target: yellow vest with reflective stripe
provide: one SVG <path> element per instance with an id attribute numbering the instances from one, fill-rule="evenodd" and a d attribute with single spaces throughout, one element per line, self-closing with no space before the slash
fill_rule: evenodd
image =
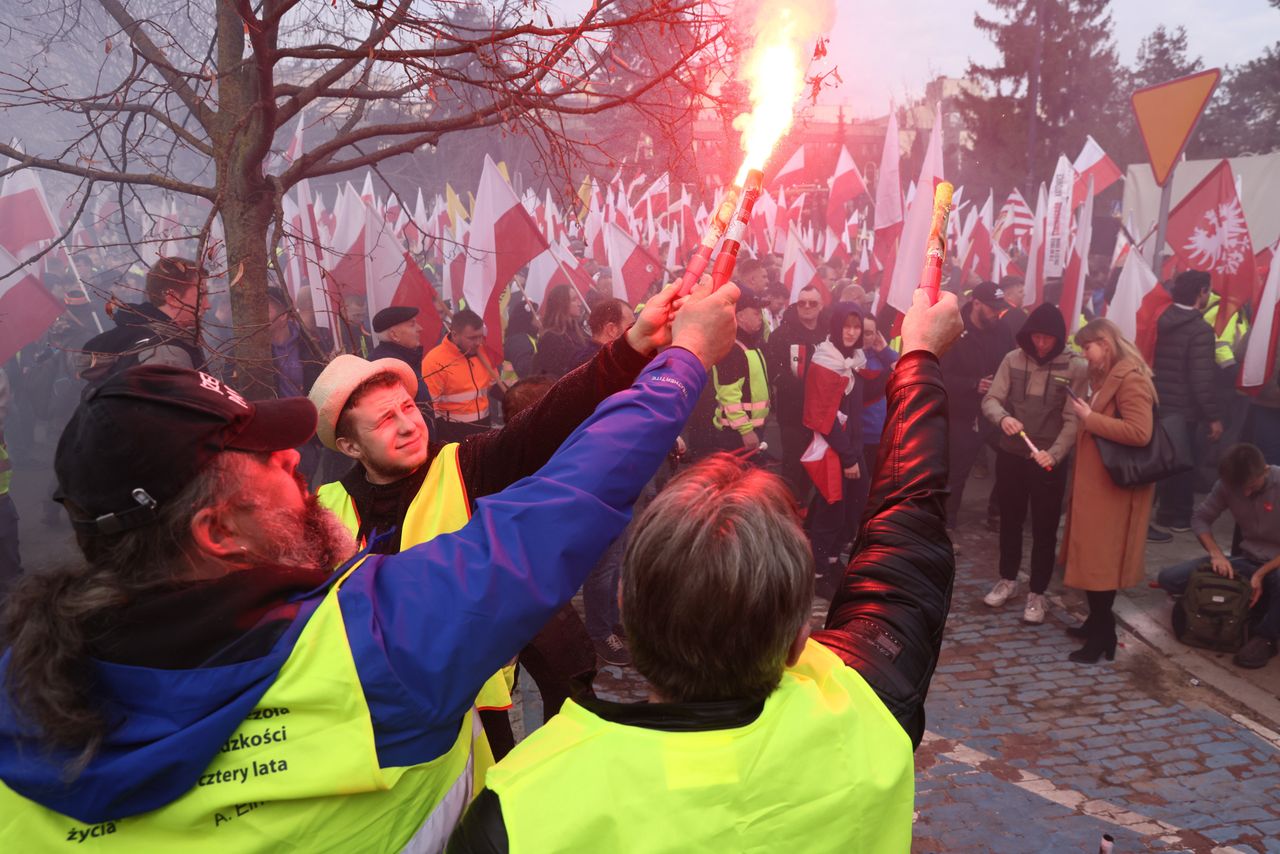
<path id="1" fill-rule="evenodd" d="M 604 721 L 572 701 L 489 772 L 486 785 L 499 796 L 511 853 L 553 851 L 687 851 L 908 852 L 911 844 L 915 767 L 909 737 L 858 673 L 811 639 L 796 665 L 787 669 L 757 720 L 739 728 L 694 732 L 667 732 Z"/>
<path id="2" fill-rule="evenodd" d="M 12 463 L 8 453 L 3 434 L 4 433 L 0 433 L 0 495 L 7 494 L 10 490 L 12 474 Z"/>
<path id="3" fill-rule="evenodd" d="M 0 848 L 10 851 L 77 850 L 78 842 L 92 852 L 174 851 L 225 854 L 229 852 L 338 851 L 439 850 L 473 794 L 476 778 L 470 749 L 479 725 L 474 710 L 466 713 L 450 751 L 424 765 L 380 768 L 369 711 L 347 638 L 338 598 L 339 580 L 311 616 L 273 683 L 249 717 L 235 731 L 191 789 L 167 806 L 136 816 L 88 826 L 29 801 L 0 783 Z"/>
<path id="4" fill-rule="evenodd" d="M 762 429 L 770 410 L 769 386 L 762 356 L 758 349 L 746 347 L 742 342 L 736 341 L 736 345 L 743 351 L 749 369 L 744 382 L 722 385 L 719 380 L 717 367 L 713 367 L 712 376 L 717 403 L 713 418 L 713 425 L 720 429 L 732 429 L 742 433 Z"/>
<path id="5" fill-rule="evenodd" d="M 442 534 L 452 533 L 463 527 L 470 518 L 470 509 L 458 462 L 458 443 L 451 443 L 444 446 L 435 457 L 421 486 L 408 507 L 399 534 L 400 551 L 427 542 Z M 337 515 L 354 537 L 359 535 L 360 521 L 354 501 L 339 481 L 321 485 L 316 494 L 318 502 Z M 513 703 L 504 673 L 500 672 L 489 679 L 482 688 L 476 703 L 480 709 L 507 709 Z"/>

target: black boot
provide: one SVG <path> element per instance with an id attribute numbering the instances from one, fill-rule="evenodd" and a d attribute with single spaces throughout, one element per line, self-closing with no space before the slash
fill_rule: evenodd
<path id="1" fill-rule="evenodd" d="M 1108 612 L 1105 616 L 1100 615 L 1095 619 L 1092 613 L 1090 617 L 1091 625 L 1086 620 L 1087 634 L 1085 644 L 1079 649 L 1069 654 L 1069 661 L 1092 664 L 1097 662 L 1104 655 L 1108 661 L 1114 660 L 1117 643 L 1117 639 L 1113 615 Z"/>

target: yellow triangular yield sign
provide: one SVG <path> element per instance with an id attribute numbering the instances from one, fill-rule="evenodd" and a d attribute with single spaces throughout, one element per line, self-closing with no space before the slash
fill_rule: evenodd
<path id="1" fill-rule="evenodd" d="M 1156 183 L 1161 186 L 1165 184 L 1183 151 L 1198 120 L 1221 78 L 1221 70 L 1217 68 L 1137 90 L 1131 96 L 1132 107 L 1147 150 Z"/>

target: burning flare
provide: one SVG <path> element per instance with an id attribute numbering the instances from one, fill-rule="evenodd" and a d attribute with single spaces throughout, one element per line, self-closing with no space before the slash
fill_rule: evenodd
<path id="1" fill-rule="evenodd" d="M 748 85 L 752 111 L 737 117 L 734 126 L 742 132 L 743 164 L 733 184 L 742 186 L 750 169 L 762 170 L 777 143 L 793 125 L 795 105 L 806 88 L 806 71 L 814 45 L 829 29 L 834 20 L 834 4 L 829 0 L 793 0 L 758 5 L 751 34 L 755 45 L 743 69 L 743 76 Z"/>

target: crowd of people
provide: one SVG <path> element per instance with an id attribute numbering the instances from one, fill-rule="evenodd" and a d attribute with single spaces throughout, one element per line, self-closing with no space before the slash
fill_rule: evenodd
<path id="1" fill-rule="evenodd" d="M 83 560 L 23 576 L 5 444 L 0 440 L 0 582 L 12 585 L 1 624 L 6 693 L 0 703 L 0 801 L 22 839 L 81 832 L 135 846 L 216 830 L 234 847 L 266 845 L 304 827 L 336 846 L 468 851 L 603 848 L 659 821 L 667 848 L 796 838 L 823 825 L 808 805 L 839 803 L 858 815 L 837 847 L 905 851 L 911 837 L 912 765 L 955 572 L 949 533 L 965 523 L 962 497 L 971 477 L 993 480 L 984 523 L 999 536 L 988 607 L 1019 601 L 1026 624 L 1044 624 L 1055 567 L 1088 601 L 1073 662 L 1114 659 L 1116 594 L 1147 579 L 1146 545 L 1194 531 L 1207 557 L 1162 569 L 1158 584 L 1178 597 L 1198 569 L 1251 580 L 1254 623 L 1237 665 L 1265 667 L 1280 640 L 1280 388 L 1245 401 L 1224 389 L 1247 328 L 1215 337 L 1208 275 L 1189 271 L 1168 284 L 1174 305 L 1159 320 L 1152 365 L 1105 315 L 1106 288 L 1092 288 L 1073 333 L 1057 305 L 1023 306 L 1022 281 L 948 282 L 941 302 L 898 317 L 875 310 L 879 282 L 825 267 L 790 299 L 775 256 L 741 260 L 737 284 L 684 296 L 657 280 L 637 306 L 616 298 L 608 269 L 594 269 L 589 293 L 558 284 L 536 305 L 513 283 L 499 331 L 471 308 L 436 299 L 445 328 L 425 336 L 419 308 L 393 306 L 326 335 L 298 298 L 267 288 L 276 400 L 246 401 L 210 320 L 227 307 L 197 262 L 163 257 L 126 287 L 93 290 L 62 282 L 67 319 L 0 372 L 0 420 L 16 456 L 59 434 L 48 514 L 70 520 Z M 1191 467 L 1157 484 L 1118 486 L 1103 461 L 1102 442 L 1142 448 L 1163 428 Z M 591 688 L 600 665 L 633 666 L 651 685 L 651 704 L 606 703 Z M 508 718 L 517 668 L 537 684 L 548 722 L 517 746 Z M 1209 526 L 1228 510 L 1238 528 L 1225 552 Z M 831 603 L 824 630 L 809 635 L 813 596 Z M 1028 515 L 1031 542 L 1026 598 L 1019 595 Z M 741 728 L 744 737 L 726 754 L 719 734 Z"/>

